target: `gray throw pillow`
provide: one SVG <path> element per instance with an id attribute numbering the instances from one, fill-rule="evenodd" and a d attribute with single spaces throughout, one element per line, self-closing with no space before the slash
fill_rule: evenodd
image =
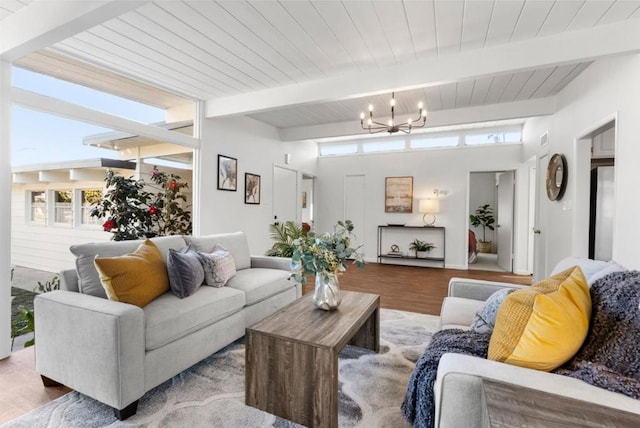
<path id="1" fill-rule="evenodd" d="M 236 273 L 236 268 L 233 256 L 231 254 L 228 250 L 221 245 L 217 244 L 216 245 L 211 253 L 198 252 L 204 271 L 206 284 L 215 287 L 223 287 Z"/>
<path id="2" fill-rule="evenodd" d="M 494 328 L 498 310 L 500 306 L 508 294 L 515 290 L 511 289 L 503 289 L 493 293 L 485 302 L 483 306 L 477 311 L 471 326 L 471 330 L 480 333 L 492 333 Z"/>
<path id="3" fill-rule="evenodd" d="M 204 271 L 197 252 L 190 245 L 179 251 L 169 249 L 167 261 L 167 265 L 170 287 L 172 292 L 181 299 L 191 295 L 204 283 Z"/>

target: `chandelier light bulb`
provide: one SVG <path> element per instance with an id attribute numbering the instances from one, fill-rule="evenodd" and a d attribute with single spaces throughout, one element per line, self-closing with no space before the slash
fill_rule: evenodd
<path id="1" fill-rule="evenodd" d="M 409 119 L 408 118 L 407 123 L 410 127 L 412 125 L 412 121 L 413 120 Z"/>
<path id="2" fill-rule="evenodd" d="M 395 105 L 395 100 L 393 97 L 390 102 L 390 104 L 393 108 Z"/>
<path id="3" fill-rule="evenodd" d="M 361 112 L 360 117 L 361 121 L 364 120 L 365 116 L 364 112 Z"/>
<path id="4" fill-rule="evenodd" d="M 372 119 L 370 118 L 369 117 L 368 121 L 367 121 L 369 126 L 373 125 L 372 124 Z"/>
<path id="5" fill-rule="evenodd" d="M 419 111 L 420 110 L 424 109 L 423 108 L 423 103 L 421 100 L 418 104 Z"/>
<path id="6" fill-rule="evenodd" d="M 370 103 L 368 107 L 370 112 L 374 111 L 373 110 L 373 105 L 371 104 Z"/>
<path id="7" fill-rule="evenodd" d="M 424 110 L 422 112 L 422 117 L 425 118 L 426 118 L 427 114 L 427 112 L 428 111 Z"/>
<path id="8" fill-rule="evenodd" d="M 388 123 L 389 126 L 393 126 L 393 120 L 389 120 Z"/>

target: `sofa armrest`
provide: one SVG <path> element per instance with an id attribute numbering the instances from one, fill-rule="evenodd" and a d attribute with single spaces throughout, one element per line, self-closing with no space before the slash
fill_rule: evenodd
<path id="1" fill-rule="evenodd" d="M 142 309 L 133 305 L 68 291 L 54 291 L 38 295 L 34 301 L 36 349 L 36 370 L 41 374 L 117 409 L 122 409 L 144 395 L 144 357 L 145 353 L 144 332 L 144 315 Z"/>
<path id="2" fill-rule="evenodd" d="M 290 263 L 291 265 L 291 258 L 280 257 L 258 256 L 251 256 L 251 268 L 262 268 L 277 269 L 289 271 L 291 270 Z"/>
<path id="3" fill-rule="evenodd" d="M 454 277 L 450 279 L 448 289 L 448 296 L 455 297 L 460 297 L 464 298 L 484 301 L 495 292 L 501 289 L 506 288 L 519 289 L 528 287 L 526 286 L 509 283 L 480 280 Z"/>
<path id="4" fill-rule="evenodd" d="M 66 270 L 59 271 L 60 283 L 60 289 L 68 291 L 79 292 L 79 281 L 77 273 L 75 269 L 70 269 Z"/>
<path id="5" fill-rule="evenodd" d="M 445 428 L 454 427 L 483 427 L 486 420 L 486 408 L 483 389 L 483 380 L 487 379 L 523 387 L 625 411 L 640 415 L 640 401 L 624 395 L 593 386 L 577 379 L 546 372 L 514 366 L 467 355 L 450 353 L 442 356 L 439 365 L 435 384 L 436 426 Z"/>

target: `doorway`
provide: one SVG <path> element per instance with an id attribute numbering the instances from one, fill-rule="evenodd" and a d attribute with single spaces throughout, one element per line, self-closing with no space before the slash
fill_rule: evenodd
<path id="1" fill-rule="evenodd" d="M 469 178 L 469 215 L 475 215 L 478 208 L 486 207 L 493 218 L 493 223 L 484 227 L 482 225 L 474 226 L 469 222 L 468 269 L 513 272 L 513 246 L 515 171 L 490 171 L 488 172 L 471 172 Z M 474 240 L 478 245 L 473 245 Z"/>

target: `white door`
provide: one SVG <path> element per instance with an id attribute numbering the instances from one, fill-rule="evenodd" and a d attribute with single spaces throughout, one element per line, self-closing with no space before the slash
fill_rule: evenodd
<path id="1" fill-rule="evenodd" d="M 535 215 L 534 238 L 534 259 L 533 282 L 539 281 L 547 276 L 546 241 L 545 228 L 543 222 L 543 203 L 546 199 L 546 174 L 548 163 L 548 154 L 544 154 L 537 159 L 536 172 L 536 194 Z"/>
<path id="2" fill-rule="evenodd" d="M 353 236 L 351 245 L 354 249 L 361 245 L 364 246 L 365 230 L 365 175 L 345 175 L 345 192 L 344 197 L 345 205 L 344 220 L 351 220 L 354 225 Z"/>
<path id="3" fill-rule="evenodd" d="M 297 196 L 298 192 L 297 179 L 298 174 L 297 171 L 277 166 L 274 166 L 273 201 L 273 208 L 274 222 L 298 221 Z"/>
<path id="4" fill-rule="evenodd" d="M 508 171 L 499 175 L 498 182 L 497 231 L 497 263 L 503 269 L 510 272 L 512 271 L 513 236 L 514 198 L 514 186 L 515 184 L 514 171 Z"/>

